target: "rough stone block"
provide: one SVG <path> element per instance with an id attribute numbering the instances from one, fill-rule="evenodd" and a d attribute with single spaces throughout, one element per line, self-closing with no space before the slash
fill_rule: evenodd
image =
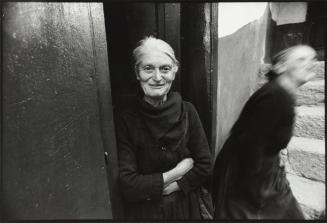
<path id="1" fill-rule="evenodd" d="M 286 161 L 285 167 L 287 172 L 295 174 L 306 178 L 315 180 L 325 182 L 325 141 L 321 140 L 306 138 L 297 137 L 293 137 L 288 145 L 287 150 L 286 159 L 284 158 Z"/>
<path id="2" fill-rule="evenodd" d="M 294 132 L 294 136 L 321 139 L 325 139 L 325 111 L 324 106 L 306 107 L 308 106 L 300 106 L 296 108 L 296 110 L 297 115 L 296 116 Z"/>
<path id="3" fill-rule="evenodd" d="M 306 220 L 312 220 L 325 219 L 324 215 L 324 211 L 318 211 L 315 209 L 310 207 L 303 204 L 300 204 L 300 206 L 304 214 Z"/>
<path id="4" fill-rule="evenodd" d="M 295 197 L 300 204 L 305 215 L 307 219 L 317 219 L 325 209 L 326 205 L 325 204 L 325 184 L 320 182 L 311 180 L 304 178 L 291 174 L 287 174 L 287 178 L 290 183 L 290 186 Z"/>
<path id="5" fill-rule="evenodd" d="M 297 104 L 298 106 L 303 105 L 321 105 L 324 103 L 325 99 L 324 90 L 325 92 L 325 86 L 324 80 L 319 80 L 317 81 L 311 81 L 305 84 L 298 89 L 297 94 Z"/>
<path id="6" fill-rule="evenodd" d="M 314 73 L 315 71 L 317 75 L 316 75 L 315 79 L 317 80 L 324 79 L 325 77 L 325 61 L 319 61 L 317 62 L 316 63 L 316 64 L 314 68 Z"/>

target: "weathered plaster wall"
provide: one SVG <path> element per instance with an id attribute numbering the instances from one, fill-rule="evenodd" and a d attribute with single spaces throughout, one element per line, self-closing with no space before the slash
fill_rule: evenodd
<path id="1" fill-rule="evenodd" d="M 226 139 L 232 126 L 238 117 L 242 108 L 249 97 L 253 93 L 256 83 L 257 78 L 264 54 L 266 31 L 268 10 L 266 7 L 264 14 L 258 19 L 249 23 L 230 35 L 218 39 L 218 79 L 217 102 L 217 141 L 215 150 L 217 155 Z M 219 19 L 225 19 L 223 18 L 219 17 Z M 231 23 L 233 21 L 227 21 Z"/>

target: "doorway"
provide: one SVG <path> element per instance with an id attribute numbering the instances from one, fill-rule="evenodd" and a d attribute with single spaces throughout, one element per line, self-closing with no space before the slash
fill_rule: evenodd
<path id="1" fill-rule="evenodd" d="M 197 110 L 205 130 L 208 141 L 212 149 L 215 139 L 215 127 L 214 123 L 216 108 L 215 102 L 216 93 L 217 69 L 215 61 L 217 60 L 217 42 L 218 38 L 217 27 L 217 3 L 127 3 L 104 3 L 104 9 L 106 28 L 111 84 L 114 111 L 119 111 L 124 110 L 130 104 L 135 101 L 135 97 L 139 84 L 135 77 L 132 53 L 139 40 L 150 35 L 162 39 L 171 45 L 175 52 L 177 58 L 180 62 L 181 66 L 173 83 L 172 91 L 177 91 L 181 94 L 183 99 L 192 103 Z"/>

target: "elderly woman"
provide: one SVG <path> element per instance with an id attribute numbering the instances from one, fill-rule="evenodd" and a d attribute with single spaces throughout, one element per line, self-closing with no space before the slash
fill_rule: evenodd
<path id="1" fill-rule="evenodd" d="M 267 74 L 269 81 L 251 96 L 242 111 L 239 118 L 233 127 L 231 133 L 216 160 L 214 170 L 213 196 L 215 205 L 214 219 L 303 219 L 304 217 L 298 204 L 293 195 L 286 177 L 284 167 L 280 165 L 279 151 L 286 148 L 291 138 L 294 120 L 295 93 L 297 88 L 315 76 L 312 70 L 315 61 L 316 53 L 310 46 L 300 45 L 285 50 L 278 54 L 273 61 L 272 70 Z"/>
<path id="2" fill-rule="evenodd" d="M 120 183 L 124 200 L 125 216 L 132 219 L 200 219 L 201 215 L 198 194 L 199 189 L 208 176 L 211 168 L 210 152 L 206 137 L 198 115 L 194 107 L 191 103 L 182 100 L 181 96 L 176 92 L 169 92 L 178 68 L 178 64 L 173 49 L 164 41 L 150 36 L 140 41 L 139 46 L 133 51 L 136 76 L 142 90 L 138 96 L 135 104 L 129 109 L 120 114 L 116 123 L 117 142 L 118 144 Z"/>

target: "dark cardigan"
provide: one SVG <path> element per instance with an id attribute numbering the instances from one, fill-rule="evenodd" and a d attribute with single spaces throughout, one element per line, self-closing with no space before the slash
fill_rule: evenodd
<path id="1" fill-rule="evenodd" d="M 213 197 L 215 204 L 215 219 L 303 219 L 303 215 L 296 200 L 293 195 L 286 177 L 284 167 L 280 165 L 280 161 L 279 154 L 280 150 L 286 148 L 292 136 L 292 133 L 295 115 L 294 110 L 295 98 L 274 80 L 266 84 L 252 95 L 245 105 L 241 113 L 239 118 L 232 129 L 231 134 L 225 143 L 215 162 L 213 183 Z"/>
<path id="2" fill-rule="evenodd" d="M 133 219 L 200 219 L 200 215 L 198 199 L 196 192 L 209 175 L 211 167 L 211 163 L 210 151 L 204 131 L 198 115 L 193 105 L 184 101 L 182 103 L 188 119 L 188 128 L 185 138 L 185 143 L 186 147 L 173 150 L 152 137 L 141 116 L 137 104 L 133 105 L 130 109 L 117 116 L 116 123 L 117 145 L 118 145 L 120 181 L 121 191 L 124 199 L 125 217 Z M 186 157 L 192 157 L 194 161 L 194 167 L 182 178 L 178 181 L 178 185 L 182 189 L 167 196 L 162 196 L 163 186 L 163 180 L 162 173 L 174 168 L 176 164 Z M 186 150 L 181 153 L 180 149 Z"/>

